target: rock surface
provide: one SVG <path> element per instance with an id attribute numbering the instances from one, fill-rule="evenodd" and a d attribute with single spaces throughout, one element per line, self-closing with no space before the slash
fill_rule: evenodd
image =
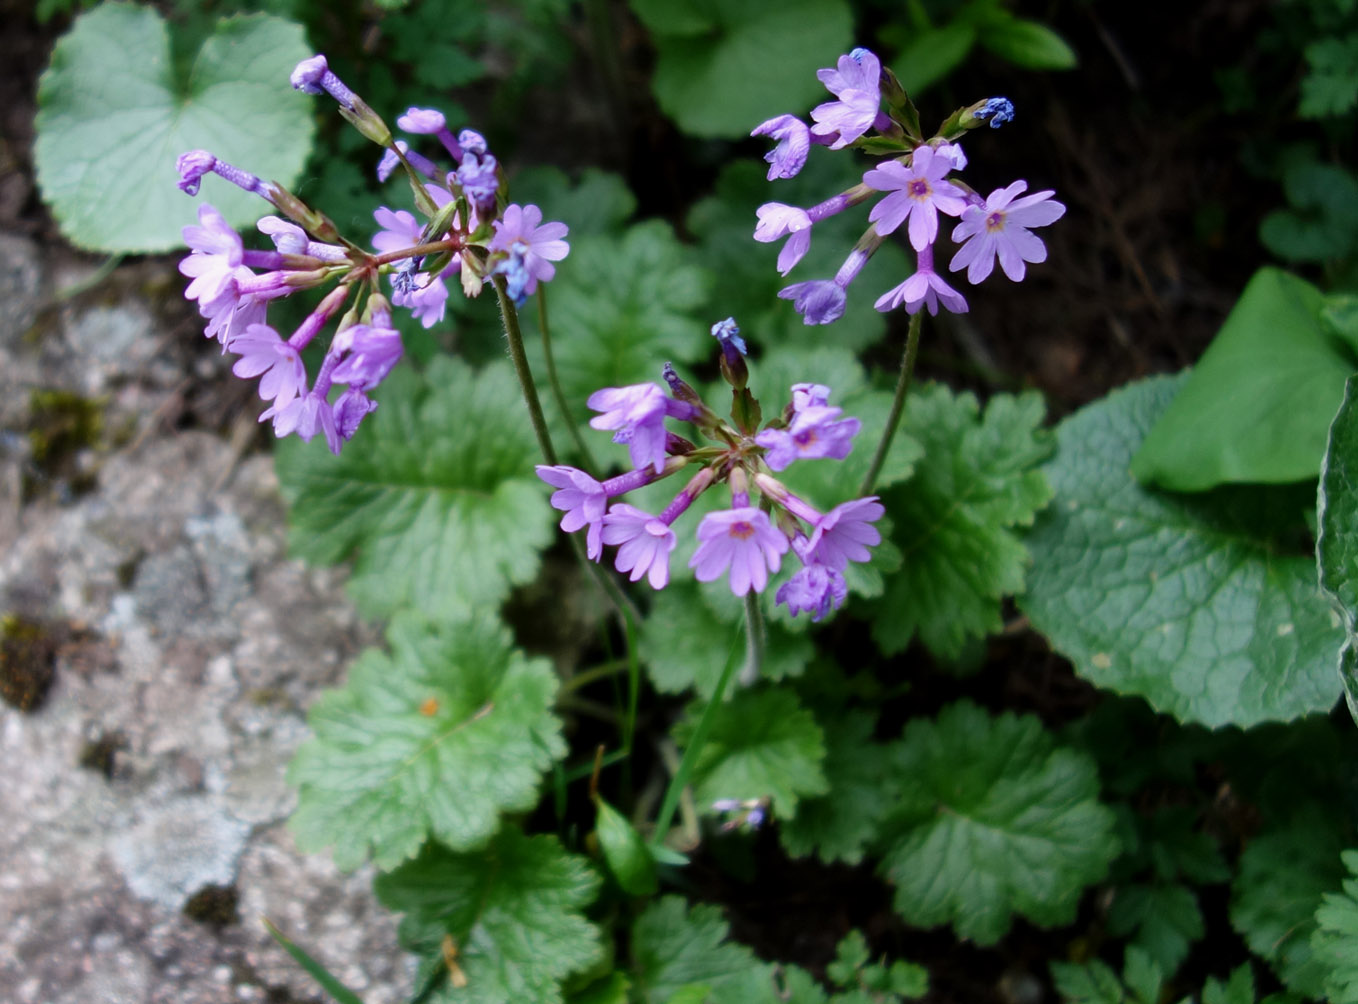
<path id="1" fill-rule="evenodd" d="M 376 638 L 344 598 L 340 573 L 309 570 L 286 557 L 284 520 L 269 456 L 252 451 L 255 402 L 242 403 L 230 437 L 184 417 L 189 399 L 211 397 L 226 365 L 194 332 L 193 321 L 166 294 L 174 266 L 162 261 L 124 266 L 87 292 L 61 301 L 53 294 L 91 271 L 71 258 L 50 260 L 28 238 L 0 235 L 0 290 L 7 302 L 0 341 L 0 611 L 51 633 L 56 677 L 40 704 L 28 713 L 0 703 L 0 1000 L 17 1004 L 211 1004 L 323 1000 L 320 988 L 270 939 L 260 919 L 267 916 L 371 1004 L 399 1001 L 409 989 L 412 965 L 396 946 L 393 920 L 374 902 L 368 873 L 341 874 L 326 857 L 299 854 L 284 825 L 295 799 L 284 778 L 287 761 L 306 734 L 304 711 L 322 688 L 338 683 L 355 652 Z M 45 431 L 35 425 L 34 394 L 52 390 L 96 404 L 100 422 L 89 443 L 66 442 L 63 465 L 37 462 Z"/>

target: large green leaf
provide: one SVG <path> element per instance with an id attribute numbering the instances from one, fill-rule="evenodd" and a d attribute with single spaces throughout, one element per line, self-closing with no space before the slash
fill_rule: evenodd
<path id="1" fill-rule="evenodd" d="M 892 538 L 904 556 L 899 572 L 887 579 L 885 595 L 877 602 L 872 630 L 878 645 L 888 653 L 902 650 L 917 632 L 930 650 L 949 659 L 959 656 L 967 641 L 1001 628 L 1000 599 L 1023 588 L 1029 556 L 1015 529 L 1028 524 L 1051 497 L 1047 481 L 1037 466 L 1051 453 L 1051 437 L 1040 428 L 1045 408 L 1037 394 L 994 395 L 983 412 L 972 394 L 955 395 L 943 386 L 925 385 L 910 391 L 902 429 L 925 447 L 912 478 L 882 494 L 894 527 Z"/>
<path id="2" fill-rule="evenodd" d="M 349 591 L 365 614 L 379 618 L 409 605 L 440 619 L 496 607 L 512 586 L 532 580 L 538 566 L 538 551 L 551 541 L 552 510 L 545 504 L 545 488 L 531 472 L 538 453 L 518 387 L 507 364 L 498 363 L 476 373 L 458 360 L 440 356 L 421 379 L 405 366 L 395 370 L 375 396 L 382 405 L 337 458 L 327 453 L 322 442 L 283 441 L 276 451 L 276 466 L 284 495 L 290 504 L 290 542 L 296 554 L 312 563 L 331 564 L 353 558 Z"/>
<path id="3" fill-rule="evenodd" d="M 450 944 L 465 985 L 458 987 L 445 975 L 433 1000 L 453 1004 L 502 1004 L 509 1001 L 561 1004 L 561 980 L 594 964 L 602 955 L 598 929 L 580 913 L 594 899 L 599 879 L 584 859 L 566 852 L 554 836 L 528 836 L 508 825 L 485 847 L 471 853 L 457 853 L 430 843 L 417 858 L 375 881 L 377 896 L 389 909 L 406 914 L 399 927 L 402 944 L 424 957 L 426 974 L 445 970 Z"/>
<path id="4" fill-rule="evenodd" d="M 817 81 L 816 70 L 831 65 L 851 46 L 852 14 L 844 0 L 790 0 L 773 6 L 761 0 L 725 0 L 721 4 L 700 0 L 631 0 L 631 7 L 650 30 L 658 52 L 652 87 L 660 106 L 685 132 L 702 137 L 745 137 L 758 123 L 784 112 L 798 113 L 819 96 L 832 101 Z"/>
<path id="5" fill-rule="evenodd" d="M 1043 926 L 1072 921 L 1083 888 L 1102 877 L 1120 848 L 1113 832 L 1114 814 L 1098 801 L 1099 782 L 1094 762 L 1083 754 L 1057 746 L 1035 717 L 1005 714 L 995 718 L 968 702 L 945 707 L 936 721 L 912 720 L 893 756 L 891 771 L 899 795 L 882 825 L 882 871 L 895 887 L 894 907 L 907 922 L 925 927 L 951 921 L 959 936 L 991 945 L 1006 933 L 1016 912 Z"/>
<path id="6" fill-rule="evenodd" d="M 1349 353 L 1327 334 L 1320 317 L 1325 302 L 1319 290 L 1303 280 L 1274 268 L 1263 268 L 1253 277 L 1218 334 L 1169 407 L 1159 417 L 1132 458 L 1131 471 L 1142 483 L 1179 491 L 1201 491 L 1223 483 L 1282 483 L 1312 478 L 1318 472 L 1327 429 L 1340 400 L 1345 379 L 1355 368 Z"/>
<path id="7" fill-rule="evenodd" d="M 668 1004 L 686 987 L 705 986 L 708 991 L 692 999 L 713 1004 L 754 1004 L 769 999 L 772 989 L 773 967 L 757 959 L 747 947 L 728 941 L 728 926 L 715 906 L 695 905 L 690 911 L 680 896 L 667 896 L 650 904 L 633 925 L 631 945 L 636 999 L 644 1004 Z"/>
<path id="8" fill-rule="evenodd" d="M 335 861 L 343 868 L 356 867 L 370 851 L 379 867 L 391 868 L 416 853 L 429 835 L 454 848 L 467 851 L 485 842 L 498 829 L 500 812 L 529 810 L 536 804 L 541 774 L 566 752 L 558 719 L 551 713 L 558 681 L 545 660 L 529 661 L 511 647 L 506 631 L 483 619 L 434 628 L 408 612 L 397 616 L 389 630 L 390 654 L 369 648 L 354 665 L 346 687 L 325 692 L 308 715 L 315 737 L 299 749 L 288 776 L 299 789 L 299 805 L 291 823 L 299 844 L 310 851 L 333 845 Z"/>
<path id="9" fill-rule="evenodd" d="M 787 689 L 744 690 L 714 710 L 711 728 L 693 773 L 696 800 L 705 811 L 718 799 L 748 800 L 770 798 L 777 818 L 789 819 L 795 816 L 799 799 L 826 793 L 829 787 L 821 766 L 825 753 L 824 737 L 812 714 L 799 706 L 796 696 Z M 695 704 L 675 729 L 676 740 L 684 746 L 689 740 L 704 706 Z"/>
<path id="10" fill-rule="evenodd" d="M 40 80 L 34 156 L 39 186 L 67 238 L 82 248 L 113 252 L 165 251 L 181 245 L 181 226 L 194 221 L 194 204 L 177 189 L 176 157 L 199 147 L 261 177 L 289 185 L 297 178 L 309 153 L 313 129 L 310 100 L 289 88 L 289 75 L 296 63 L 312 54 L 300 25 L 263 15 L 223 20 L 197 53 L 187 77 L 180 75 L 172 58 L 169 29 L 154 9 L 123 3 L 105 3 L 82 15 L 54 49 L 51 64 Z M 202 194 L 235 227 L 251 223 L 269 210 L 266 202 L 219 179 L 208 179 Z"/>
<path id="11" fill-rule="evenodd" d="M 1077 64 L 1076 54 L 1066 42 L 1052 30 L 1037 22 L 1016 17 L 998 9 L 980 23 L 979 42 L 985 48 L 1020 67 L 1041 70 L 1062 70 L 1074 68 Z"/>
<path id="12" fill-rule="evenodd" d="M 1045 469 L 1057 496 L 1026 538 L 1034 560 L 1028 591 L 1018 600 L 1036 628 L 1094 684 L 1143 697 L 1159 710 L 1213 726 L 1289 719 L 1331 707 L 1340 692 L 1333 665 L 1343 632 L 1318 588 L 1300 514 L 1311 494 L 1304 488 L 1226 487 L 1205 495 L 1177 496 L 1141 488 L 1129 475 L 1128 462 L 1146 432 L 1173 399 L 1181 378 L 1155 378 L 1129 386 L 1067 418 L 1057 430 L 1058 455 Z"/>
<path id="13" fill-rule="evenodd" d="M 1351 377 L 1346 385 L 1343 401 L 1330 429 L 1329 440 L 1322 468 L 1319 493 L 1317 554 L 1321 585 L 1336 605 L 1344 622 L 1346 639 L 1339 658 L 1340 675 L 1351 714 L 1358 720 L 1358 656 L 1354 653 L 1358 640 L 1358 400 L 1358 377 Z"/>
<path id="14" fill-rule="evenodd" d="M 1332 819 L 1316 812 L 1299 816 L 1283 829 L 1270 831 L 1253 839 L 1240 857 L 1239 870 L 1231 890 L 1230 921 L 1254 952 L 1266 959 L 1289 989 L 1309 997 L 1322 995 L 1326 967 L 1312 955 L 1312 934 L 1317 928 L 1314 916 L 1325 892 L 1339 889 L 1345 872 L 1341 862 L 1342 842 Z"/>
<path id="15" fill-rule="evenodd" d="M 1342 892 L 1323 893 L 1321 906 L 1315 912 L 1316 930 L 1311 939 L 1311 953 L 1317 966 L 1323 973 L 1324 994 L 1332 1004 L 1358 1004 L 1358 878 L 1358 850 L 1344 850 L 1341 859 L 1350 876 L 1343 881 Z"/>

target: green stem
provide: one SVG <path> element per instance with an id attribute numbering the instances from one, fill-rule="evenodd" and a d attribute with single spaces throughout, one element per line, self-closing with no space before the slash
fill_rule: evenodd
<path id="1" fill-rule="evenodd" d="M 525 352 L 516 309 L 508 296 L 504 276 L 496 275 L 493 279 L 511 357 L 543 457 L 548 465 L 557 465 L 557 459 Z"/>
<path id="2" fill-rule="evenodd" d="M 882 468 L 902 415 L 906 396 L 912 377 L 919 346 L 923 312 L 921 310 L 911 316 L 905 348 L 891 408 L 882 437 L 873 456 L 871 464 L 859 491 L 860 497 L 870 495 Z"/>
<path id="3" fill-rule="evenodd" d="M 597 467 L 568 406 L 564 392 L 559 381 L 553 355 L 548 321 L 546 287 L 540 283 L 536 293 L 538 308 L 538 317 L 548 381 L 561 416 L 587 470 L 598 471 Z"/>
<path id="4" fill-rule="evenodd" d="M 715 719 L 715 711 L 722 703 L 726 689 L 734 676 L 738 661 L 734 646 L 713 693 L 705 706 L 678 767 L 673 776 L 665 793 L 652 838 L 652 844 L 656 846 L 663 844 L 682 794 L 704 746 Z"/>
<path id="5" fill-rule="evenodd" d="M 563 682 L 560 689 L 561 693 L 569 693 L 579 689 L 599 680 L 628 669 L 628 662 L 624 659 L 613 659 L 585 670 L 571 677 Z"/>
<path id="6" fill-rule="evenodd" d="M 745 607 L 747 634 L 746 659 L 740 675 L 740 682 L 745 686 L 751 686 L 758 680 L 764 659 L 766 638 L 766 630 L 759 593 L 751 589 L 745 596 Z"/>

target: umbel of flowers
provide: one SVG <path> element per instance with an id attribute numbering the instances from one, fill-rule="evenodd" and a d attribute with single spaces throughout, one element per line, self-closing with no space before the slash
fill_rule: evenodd
<path id="1" fill-rule="evenodd" d="M 936 316 L 940 305 L 955 314 L 967 311 L 967 301 L 937 272 L 935 251 L 941 231 L 939 215 L 958 218 L 950 239 L 960 244 L 947 269 L 953 273 L 965 268 L 968 282 L 978 284 L 992 273 L 996 259 L 1011 281 L 1023 280 L 1027 264 L 1045 261 L 1046 247 L 1030 230 L 1057 221 L 1066 211 L 1049 190 L 1026 195 L 1027 181 L 1018 180 L 983 197 L 957 176 L 968 164 L 958 140 L 966 131 L 988 124 L 994 129 L 1013 118 L 1014 108 L 1006 98 L 990 98 L 955 112 L 931 138 L 923 136 L 918 113 L 894 76 L 869 50 L 858 48 L 839 58 L 836 68 L 819 70 L 818 77 L 836 98 L 811 110 L 811 126 L 788 114 L 758 124 L 751 135 L 772 137 L 778 144 L 767 155 L 769 180 L 792 177 L 801 171 L 813 143 L 837 150 L 851 147 L 887 157 L 863 173 L 861 183 L 807 209 L 772 201 L 758 208 L 754 239 L 765 243 L 786 239 L 778 257 L 777 269 L 785 276 L 809 250 L 814 223 L 877 198 L 868 215 L 870 225 L 833 278 L 796 282 L 779 291 L 779 297 L 792 300 L 807 325 L 832 323 L 843 314 L 849 285 L 883 241 L 902 227 L 917 257 L 916 272 L 875 300 L 877 310 L 888 311 L 903 306 L 911 315 L 924 308 Z"/>
<path id="2" fill-rule="evenodd" d="M 482 135 L 468 129 L 454 136 L 437 110 L 410 108 L 396 123 L 405 133 L 435 137 L 453 164 L 451 171 L 395 140 L 386 124 L 329 69 L 320 54 L 298 64 L 290 79 L 294 89 L 334 97 L 343 116 L 385 152 L 376 171 L 382 181 L 401 168 L 408 177 L 421 220 L 408 211 L 380 207 L 373 213 L 380 230 L 371 240 L 375 254 L 339 233 L 333 223 L 277 184 L 263 180 L 200 149 L 178 157 L 179 188 L 196 196 L 203 177 L 212 173 L 264 199 L 281 215 L 264 215 L 256 226 L 273 241 L 273 251 L 251 250 L 210 204 L 199 207 L 199 224 L 182 230 L 191 253 L 180 262 L 180 271 L 191 279 L 185 293 L 207 321 L 205 333 L 238 357 L 232 371 L 241 378 L 259 378 L 259 396 L 271 405 L 261 415 L 280 437 L 294 432 L 308 441 L 319 431 L 335 454 L 377 404 L 368 396 L 403 356 L 401 337 L 392 322 L 392 306 L 408 310 L 427 328 L 443 320 L 450 282 L 458 282 L 466 296 L 478 296 L 486 279 L 501 276 L 505 293 L 518 306 L 555 272 L 553 263 L 568 254 L 565 223 L 544 223 L 538 206 L 507 204 L 501 172 Z M 265 321 L 269 302 L 301 290 L 332 287 L 292 335 L 286 339 Z M 336 329 L 314 379 L 307 372 L 300 354 L 337 314 Z M 390 281 L 390 298 L 379 291 L 382 275 Z"/>
<path id="3" fill-rule="evenodd" d="M 843 571 L 850 561 L 865 562 L 881 537 L 874 524 L 885 512 L 875 496 L 851 500 L 822 513 L 773 477 L 795 462 L 817 459 L 841 460 L 849 454 L 861 423 L 828 404 L 831 389 L 811 382 L 793 385 L 787 407 L 761 428 L 762 410 L 747 388 L 746 347 L 732 318 L 711 329 L 721 346 L 721 371 L 735 391 L 729 421 L 719 417 L 667 363 L 662 374 L 668 389 L 654 383 L 600 389 L 588 398 L 594 428 L 614 431 L 613 441 L 627 444 L 633 470 L 602 482 L 569 465 L 537 466 L 538 476 L 556 489 L 550 503 L 564 513 L 560 526 L 568 532 L 586 529 L 587 555 L 597 562 L 605 545 L 616 546 L 615 566 L 634 582 L 646 577 L 653 588 L 661 589 L 669 582 L 669 559 L 677 543 L 673 525 L 701 493 L 724 481 L 730 491 L 731 507 L 706 514 L 696 528 L 698 546 L 689 563 L 697 580 L 707 582 L 726 576 L 736 597 L 763 590 L 790 550 L 802 566 L 776 593 L 776 602 L 786 604 L 793 615 L 808 610 L 817 621 L 844 602 L 847 592 Z M 685 469 L 694 471 L 685 486 L 658 515 L 613 499 Z M 691 423 L 713 445 L 700 447 L 666 427 L 667 420 Z"/>

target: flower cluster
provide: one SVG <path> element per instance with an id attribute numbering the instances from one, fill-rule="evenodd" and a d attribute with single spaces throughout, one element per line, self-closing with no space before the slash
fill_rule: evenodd
<path id="1" fill-rule="evenodd" d="M 669 559 L 677 544 L 672 525 L 697 497 L 717 482 L 728 483 L 732 507 L 705 515 L 696 529 L 698 545 L 689 563 L 699 581 L 708 582 L 726 576 L 736 597 L 764 590 L 790 550 L 803 565 L 777 592 L 775 602 L 786 604 L 793 615 L 806 611 L 817 621 L 844 602 L 847 590 L 843 573 L 849 562 L 865 562 L 881 537 L 873 525 L 885 512 L 875 496 L 849 501 L 822 513 L 772 476 L 799 460 L 846 458 L 861 424 L 827 403 L 832 391 L 823 385 L 805 383 L 792 386 L 790 402 L 777 417 L 758 428 L 760 408 L 748 391 L 744 347 L 730 318 L 712 327 L 722 347 L 721 372 L 736 390 L 730 421 L 718 417 L 667 363 L 663 373 L 668 390 L 652 383 L 598 390 L 588 400 L 594 428 L 614 431 L 614 441 L 627 444 L 632 470 L 603 482 L 570 466 L 537 466 L 537 475 L 555 489 L 550 504 L 564 512 L 560 528 L 571 533 L 585 528 L 588 557 L 598 561 L 604 545 L 616 546 L 615 567 L 634 582 L 646 577 L 653 588 L 661 589 L 669 582 Z M 692 467 L 698 468 L 685 486 L 659 514 L 650 514 L 627 503 L 610 501 L 632 490 Z M 666 419 L 691 423 L 716 446 L 700 447 L 666 428 Z"/>
<path id="2" fill-rule="evenodd" d="M 833 278 L 792 283 L 777 294 L 792 301 L 807 325 L 832 323 L 844 313 L 848 287 L 884 239 L 902 227 L 917 259 L 916 271 L 901 284 L 881 295 L 874 306 L 881 312 L 902 307 L 911 315 L 925 308 L 935 316 L 940 306 L 957 314 L 969 309 L 965 298 L 936 272 L 934 250 L 940 231 L 940 215 L 958 218 L 950 238 L 961 245 L 951 260 L 949 271 L 965 269 L 968 282 L 978 284 L 992 273 L 996 260 L 1010 280 L 1023 280 L 1027 264 L 1045 261 L 1046 247 L 1030 230 L 1057 221 L 1066 211 L 1049 190 L 1026 195 L 1027 182 L 1020 180 L 983 198 L 955 175 L 968 163 L 957 139 L 967 131 L 988 123 L 993 129 L 1013 118 L 1013 105 L 1005 98 L 991 98 L 954 113 L 932 138 L 920 133 L 918 113 L 894 77 L 871 52 L 859 47 L 838 60 L 836 68 L 820 70 L 817 75 L 836 99 L 813 108 L 811 125 L 785 114 L 760 124 L 751 133 L 778 141 L 767 155 L 769 181 L 799 174 L 813 143 L 837 150 L 853 145 L 893 155 L 863 174 L 861 184 L 807 209 L 772 201 L 758 208 L 754 239 L 764 243 L 785 239 L 776 267 L 785 276 L 808 251 L 814 223 L 882 195 L 869 212 L 869 227 Z"/>
<path id="3" fill-rule="evenodd" d="M 463 129 L 455 138 L 437 110 L 411 108 L 396 121 L 408 134 L 436 136 L 455 166 L 447 172 L 394 137 L 381 119 L 330 70 L 323 55 L 300 62 L 290 77 L 294 89 L 334 97 L 342 115 L 369 139 L 386 148 L 377 172 L 384 181 L 398 168 L 406 172 L 422 221 L 409 211 L 380 207 L 373 213 L 380 230 L 372 240 L 376 255 L 340 235 L 330 220 L 275 183 L 267 182 L 200 149 L 178 157 L 179 188 L 193 196 L 211 173 L 268 201 L 281 215 L 265 215 L 256 225 L 275 245 L 272 251 L 247 250 L 241 237 L 210 204 L 199 207 L 198 224 L 182 230 L 189 251 L 179 270 L 191 280 L 185 293 L 207 321 L 206 335 L 239 357 L 232 369 L 238 377 L 259 379 L 259 396 L 270 404 L 259 420 L 271 420 L 276 436 L 295 433 L 307 440 L 321 432 L 334 453 L 355 434 L 362 419 L 378 406 L 369 395 L 401 358 L 404 349 L 391 315 L 392 306 L 405 308 L 428 329 L 443 319 L 449 294 L 447 280 L 457 277 L 466 296 L 478 296 L 486 279 L 496 279 L 517 307 L 555 274 L 554 264 L 568 254 L 565 223 L 544 223 L 538 206 L 506 204 L 500 167 L 480 133 Z M 268 302 L 299 290 L 333 286 L 292 335 L 286 339 L 265 322 Z M 341 317 L 314 380 L 310 379 L 300 354 L 353 295 L 355 302 Z M 391 299 L 376 291 L 381 275 L 390 277 Z M 336 383 L 345 388 L 331 400 Z"/>

